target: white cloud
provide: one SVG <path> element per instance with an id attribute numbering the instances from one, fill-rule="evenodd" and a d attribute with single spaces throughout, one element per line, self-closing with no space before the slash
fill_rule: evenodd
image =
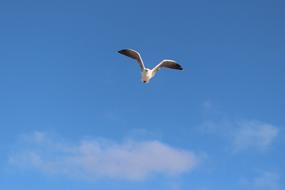
<path id="1" fill-rule="evenodd" d="M 31 168 L 50 174 L 59 174 L 74 177 L 87 178 L 91 180 L 104 177 L 116 179 L 139 180 L 144 179 L 150 175 L 159 173 L 172 175 L 186 172 L 192 169 L 197 162 L 196 156 L 191 152 L 184 150 L 175 148 L 157 141 L 143 141 L 141 142 L 129 141 L 122 143 L 116 143 L 105 140 L 85 140 L 73 145 L 66 143 L 58 142 L 58 140 L 50 137 L 46 134 L 41 132 L 36 132 L 31 135 L 25 135 L 25 141 L 21 142 L 21 148 L 10 155 L 9 162 L 15 166 Z"/>
<path id="2" fill-rule="evenodd" d="M 234 135 L 234 139 L 233 141 L 236 152 L 237 151 L 253 148 L 261 150 L 267 149 L 272 143 L 274 139 L 277 135 L 278 131 L 277 127 L 267 123 L 254 121 L 246 121 L 248 122 L 243 122 L 238 124 L 238 126 L 237 130 Z"/>

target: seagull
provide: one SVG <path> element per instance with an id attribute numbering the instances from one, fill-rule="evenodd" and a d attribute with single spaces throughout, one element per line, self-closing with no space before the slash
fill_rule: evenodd
<path id="1" fill-rule="evenodd" d="M 183 70 L 183 68 L 173 60 L 165 59 L 163 60 L 152 69 L 147 68 L 145 67 L 142 59 L 140 53 L 132 49 L 123 49 L 117 52 L 131 58 L 135 59 L 138 63 L 140 67 L 141 71 L 141 79 L 143 83 L 149 83 L 150 79 L 154 77 L 156 73 L 161 69 L 159 68 L 164 68 L 162 67 L 168 68 L 180 70 Z"/>

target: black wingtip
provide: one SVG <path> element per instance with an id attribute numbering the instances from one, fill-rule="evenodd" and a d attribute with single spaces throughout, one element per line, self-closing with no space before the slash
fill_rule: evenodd
<path id="1" fill-rule="evenodd" d="M 178 64 L 176 65 L 176 69 L 181 70 L 183 70 L 182 66 Z"/>
<path id="2" fill-rule="evenodd" d="M 120 50 L 117 52 L 121 54 L 126 50 L 123 49 L 121 50 Z"/>

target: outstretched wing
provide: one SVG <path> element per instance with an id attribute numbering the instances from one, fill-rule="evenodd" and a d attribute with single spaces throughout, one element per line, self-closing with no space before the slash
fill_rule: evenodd
<path id="1" fill-rule="evenodd" d="M 182 70 L 183 70 L 182 66 L 177 63 L 175 62 L 177 61 L 171 60 L 162 60 L 159 64 L 152 69 L 155 74 L 158 70 L 159 71 L 160 68 L 164 67 L 173 69 Z"/>
<path id="2" fill-rule="evenodd" d="M 144 64 L 143 61 L 140 55 L 137 51 L 130 49 L 124 49 L 117 52 L 124 55 L 125 55 L 134 59 L 139 63 L 141 70 L 144 70 L 145 66 L 144 68 Z"/>

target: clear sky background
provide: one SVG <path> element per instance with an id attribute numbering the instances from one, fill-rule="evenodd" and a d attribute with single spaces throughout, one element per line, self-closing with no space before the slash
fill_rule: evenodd
<path id="1" fill-rule="evenodd" d="M 12 1 L 1 0 L 0 6 L 0 189 L 11 190 L 17 189 L 42 190 L 54 189 L 59 190 L 127 189 L 147 190 L 151 189 L 176 190 L 190 189 L 195 190 L 263 190 L 281 190 L 285 188 L 284 118 L 285 108 L 285 22 L 284 1 L 279 0 L 213 1 L 170 1 L 166 0 L 148 1 L 115 0 L 95 1 Z M 152 67 L 165 58 L 177 60 L 184 68 L 183 72 L 164 69 L 147 85 L 141 83 L 138 65 L 132 60 L 116 52 L 125 48 L 133 48 L 140 52 L 147 66 Z"/>

